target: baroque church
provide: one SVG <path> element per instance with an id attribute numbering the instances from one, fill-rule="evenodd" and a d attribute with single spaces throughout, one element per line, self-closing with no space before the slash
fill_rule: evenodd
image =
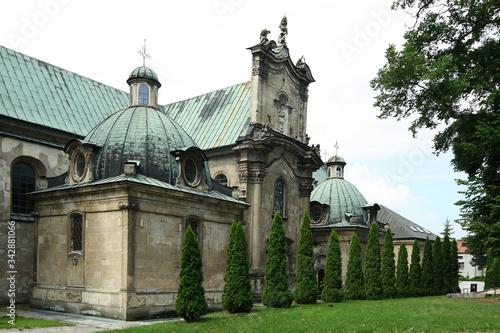
<path id="1" fill-rule="evenodd" d="M 277 41 L 267 39 L 268 30 L 262 30 L 258 43 L 248 48 L 252 63 L 251 81 L 167 105 L 157 104 L 162 85 L 152 68 L 141 66 L 132 71 L 127 80 L 130 90 L 126 93 L 7 48 L 0 46 L 0 228 L 0 252 L 7 253 L 7 224 L 14 222 L 16 227 L 16 293 L 18 302 L 30 302 L 32 307 L 130 320 L 172 314 L 177 290 L 183 236 L 188 225 L 197 234 L 202 256 L 206 297 L 209 304 L 220 305 L 230 225 L 234 221 L 243 221 L 247 237 L 252 292 L 258 302 L 263 290 L 267 243 L 274 213 L 278 210 L 283 217 L 287 240 L 287 265 L 290 289 L 294 290 L 296 257 L 300 225 L 305 210 L 310 212 L 318 278 L 322 280 L 329 235 L 335 228 L 341 243 L 345 276 L 350 238 L 356 232 L 365 248 L 370 225 L 378 223 L 381 243 L 389 226 L 397 243 L 436 239 L 433 234 L 382 205 L 367 202 L 359 191 L 343 177 L 348 174 L 345 160 L 336 155 L 323 164 L 317 146 L 311 146 L 307 135 L 308 87 L 314 80 L 311 70 L 302 58 L 292 61 L 287 43 L 287 22 L 284 16 Z M 8 267 L 5 254 L 0 260 L 2 267 Z M 0 287 L 8 289 L 3 276 Z"/>

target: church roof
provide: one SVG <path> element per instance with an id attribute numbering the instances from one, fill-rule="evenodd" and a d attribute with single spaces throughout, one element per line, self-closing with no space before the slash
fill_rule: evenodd
<path id="1" fill-rule="evenodd" d="M 182 101 L 170 104 L 165 106 L 165 110 L 166 114 L 175 120 L 193 139 L 201 149 L 208 149 L 228 145 L 235 143 L 240 135 L 245 132 L 250 122 L 249 110 L 250 106 L 250 82 L 244 83 L 232 86 Z"/>
<path id="2" fill-rule="evenodd" d="M 129 105 L 129 97 L 127 93 L 58 67 L 25 55 L 7 48 L 0 46 L 0 115 L 9 117 L 59 130 L 84 136 L 97 124 L 112 113 Z"/>
<path id="3" fill-rule="evenodd" d="M 390 227 L 391 231 L 394 235 L 394 240 L 415 239 L 421 239 L 425 240 L 428 236 L 430 240 L 436 240 L 436 235 L 426 229 L 406 218 L 386 207 L 380 204 L 380 210 L 378 211 L 377 218 L 378 221 L 386 224 Z"/>

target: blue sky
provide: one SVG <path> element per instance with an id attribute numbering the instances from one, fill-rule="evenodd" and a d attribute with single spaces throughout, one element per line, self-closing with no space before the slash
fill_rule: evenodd
<path id="1" fill-rule="evenodd" d="M 287 42 L 293 62 L 304 56 L 317 82 L 310 85 L 307 130 L 313 144 L 320 144 L 323 158 L 335 155 L 335 141 L 339 146 L 338 152 L 347 162 L 345 178 L 354 184 L 369 201 L 384 205 L 435 233 L 441 233 L 445 219 L 459 219 L 459 209 L 453 204 L 461 198 L 455 179 L 464 176 L 454 173 L 450 164 L 451 154 L 434 155 L 432 148 L 433 131 L 423 131 L 414 139 L 408 129 L 410 121 L 382 120 L 377 119 L 378 110 L 373 107 L 375 93 L 368 84 L 385 62 L 384 53 L 390 43 L 401 45 L 406 27 L 413 24 L 409 16 L 389 9 L 391 2 L 378 0 L 328 1 L 199 0 L 195 1 L 126 1 L 26 0 L 3 2 L 0 14 L 0 44 L 114 87 L 127 91 L 126 79 L 131 71 L 143 63 L 138 51 L 146 38 L 150 58 L 145 61 L 158 75 L 161 82 L 160 101 L 163 105 L 250 80 L 251 71 L 251 54 L 246 48 L 258 43 L 260 31 L 265 28 L 270 30 L 269 38 L 276 39 L 279 32 L 279 24 L 284 13 L 289 18 Z M 455 224 L 453 237 L 462 237 L 466 233 Z"/>

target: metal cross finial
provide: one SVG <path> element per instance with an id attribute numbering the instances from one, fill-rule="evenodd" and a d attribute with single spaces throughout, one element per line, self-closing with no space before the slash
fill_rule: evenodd
<path id="1" fill-rule="evenodd" d="M 137 52 L 143 57 L 143 66 L 145 66 L 145 59 L 147 58 L 151 58 L 151 56 L 147 53 L 146 44 L 146 39 L 144 39 L 144 43 L 143 47 Z"/>
<path id="2" fill-rule="evenodd" d="M 337 156 L 337 152 L 339 148 L 339 147 L 337 140 L 335 145 L 336 146 L 334 146 L 336 150 L 335 151 L 335 156 Z"/>

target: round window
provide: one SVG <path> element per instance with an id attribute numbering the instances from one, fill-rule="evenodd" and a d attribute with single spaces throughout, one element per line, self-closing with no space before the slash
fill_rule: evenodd
<path id="1" fill-rule="evenodd" d="M 321 221 L 322 215 L 322 210 L 321 206 L 317 205 L 314 205 L 310 208 L 311 212 L 310 216 L 313 223 L 318 223 Z"/>
<path id="2" fill-rule="evenodd" d="M 74 165 L 75 174 L 78 178 L 82 178 L 84 176 L 86 165 L 85 157 L 83 153 L 82 152 L 78 152 L 76 155 Z"/>
<path id="3" fill-rule="evenodd" d="M 184 168 L 185 174 L 185 178 L 188 183 L 193 186 L 197 184 L 196 183 L 198 179 L 198 169 L 196 163 L 193 159 L 190 158 L 186 160 Z"/>

